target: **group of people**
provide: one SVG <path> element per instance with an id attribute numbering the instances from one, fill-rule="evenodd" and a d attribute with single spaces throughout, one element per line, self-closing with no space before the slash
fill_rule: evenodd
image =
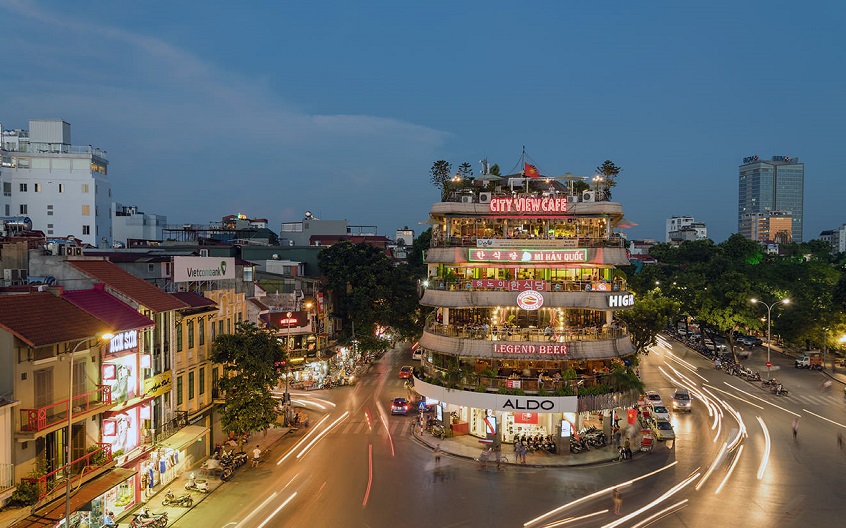
<path id="1" fill-rule="evenodd" d="M 528 453 L 542 450 L 551 453 L 555 453 L 556 449 L 556 445 L 554 439 L 549 435 L 542 435 L 538 434 L 534 436 L 528 436 L 523 435 L 519 437 L 515 437 L 515 452 L 518 451 L 518 444 L 522 445 Z"/>

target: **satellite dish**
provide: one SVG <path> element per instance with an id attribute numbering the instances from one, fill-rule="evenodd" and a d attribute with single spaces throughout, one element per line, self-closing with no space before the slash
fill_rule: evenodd
<path id="1" fill-rule="evenodd" d="M 277 254 L 273 254 L 272 257 L 273 260 L 277 260 L 279 259 L 279 255 Z"/>
<path id="2" fill-rule="evenodd" d="M 313 213 L 312 215 L 311 211 L 306 211 L 305 213 L 305 217 L 307 218 L 311 218 L 313 217 Z"/>

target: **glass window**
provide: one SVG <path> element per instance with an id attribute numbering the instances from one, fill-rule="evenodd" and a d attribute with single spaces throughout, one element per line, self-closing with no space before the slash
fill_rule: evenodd
<path id="1" fill-rule="evenodd" d="M 227 333 L 230 334 L 232 333 L 232 329 L 231 327 L 232 319 L 227 317 L 226 322 Z"/>
<path id="2" fill-rule="evenodd" d="M 183 402 L 183 377 L 178 375 L 177 380 L 176 391 L 177 401 L 177 405 L 181 406 Z"/>
<path id="3" fill-rule="evenodd" d="M 27 183 L 21 183 L 20 182 L 19 187 L 20 192 L 27 192 Z"/>
<path id="4" fill-rule="evenodd" d="M 182 336 L 183 332 L 181 324 L 177 324 L 176 327 L 176 338 L 177 352 L 183 351 L 182 350 Z"/>
<path id="5" fill-rule="evenodd" d="M 41 184 L 39 183 L 35 183 L 34 186 L 34 192 L 39 193 L 37 192 L 41 192 Z"/>
<path id="6" fill-rule="evenodd" d="M 86 194 L 89 193 L 89 184 L 81 184 L 81 191 Z"/>
<path id="7" fill-rule="evenodd" d="M 52 216 L 54 212 L 54 206 L 52 205 L 47 205 L 47 214 L 48 216 Z"/>
<path id="8" fill-rule="evenodd" d="M 204 318 L 199 318 L 198 323 L 199 345 L 201 346 L 205 344 L 205 322 Z"/>
<path id="9" fill-rule="evenodd" d="M 194 348 L 194 321 L 190 319 L 187 323 L 188 345 L 189 350 Z"/>
<path id="10" fill-rule="evenodd" d="M 218 323 L 218 334 L 221 335 L 225 332 L 223 332 L 223 326 L 224 324 L 223 320 L 219 320 Z"/>
<path id="11" fill-rule="evenodd" d="M 20 204 L 19 207 L 19 213 L 23 215 L 27 214 L 27 205 L 25 204 Z"/>
<path id="12" fill-rule="evenodd" d="M 194 399 L 195 391 L 194 382 L 195 374 L 193 370 L 188 373 L 188 400 L 190 401 Z"/>
<path id="13" fill-rule="evenodd" d="M 60 193 L 64 193 L 65 188 L 64 184 L 60 183 L 59 185 L 58 183 L 58 192 Z"/>
<path id="14" fill-rule="evenodd" d="M 83 225 L 82 228 L 82 234 L 85 235 L 90 235 L 90 226 L 87 225 Z"/>
<path id="15" fill-rule="evenodd" d="M 81 206 L 82 212 L 81 214 L 84 216 L 90 216 L 90 205 L 89 205 L 86 204 Z"/>
<path id="16" fill-rule="evenodd" d="M 203 395 L 205 391 L 205 368 L 201 367 L 198 372 L 199 374 L 199 384 L 198 391 L 200 395 Z"/>

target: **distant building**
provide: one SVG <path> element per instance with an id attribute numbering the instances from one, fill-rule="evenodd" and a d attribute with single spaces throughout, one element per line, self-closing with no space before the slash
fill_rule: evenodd
<path id="1" fill-rule="evenodd" d="M 658 241 L 653 239 L 645 239 L 643 240 L 632 240 L 629 247 L 629 251 L 630 255 L 648 255 L 650 250 L 653 246 L 658 244 Z"/>
<path id="2" fill-rule="evenodd" d="M 819 239 L 831 245 L 833 252 L 846 252 L 846 224 L 844 224 L 833 230 L 827 230 L 820 233 Z"/>
<path id="3" fill-rule="evenodd" d="M 401 229 L 397 229 L 395 238 L 395 242 L 397 246 L 412 246 L 414 239 L 414 230 L 410 229 L 406 226 Z"/>
<path id="4" fill-rule="evenodd" d="M 224 245 L 229 244 L 242 245 L 257 245 L 272 246 L 278 243 L 278 235 L 266 227 L 268 222 L 266 219 L 251 219 L 242 214 L 224 216 L 220 222 L 212 222 L 208 224 L 197 224 L 165 225 L 161 232 L 165 243 L 170 244 L 188 243 L 199 245 Z"/>
<path id="5" fill-rule="evenodd" d="M 161 215 L 149 214 L 139 211 L 137 206 L 126 206 L 116 202 L 112 202 L 112 223 L 113 245 L 117 247 L 127 247 L 129 240 L 150 240 L 161 241 L 163 237 L 163 229 L 167 222 L 167 218 Z"/>
<path id="6" fill-rule="evenodd" d="M 738 231 L 744 233 L 743 224 L 751 219 L 743 215 L 780 211 L 790 215 L 792 224 L 790 231 L 792 241 L 798 243 L 803 241 L 804 216 L 803 212 L 804 194 L 804 164 L 799 162 L 799 158 L 792 158 L 788 156 L 774 156 L 768 161 L 761 160 L 756 156 L 745 157 L 739 169 L 738 210 Z"/>
<path id="7" fill-rule="evenodd" d="M 707 228 L 704 222 L 696 222 L 693 217 L 687 216 L 674 216 L 666 220 L 666 236 L 665 241 L 669 243 L 679 243 L 686 240 L 703 240 L 707 238 Z"/>
<path id="8" fill-rule="evenodd" d="M 749 239 L 764 244 L 772 242 L 778 244 L 783 244 L 795 242 L 792 231 L 794 224 L 791 213 L 783 211 L 768 211 L 757 213 L 746 213 L 740 216 L 739 230 L 740 234 Z"/>

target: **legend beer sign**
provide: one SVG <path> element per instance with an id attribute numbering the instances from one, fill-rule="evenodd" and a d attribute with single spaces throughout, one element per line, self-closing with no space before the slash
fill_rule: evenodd
<path id="1" fill-rule="evenodd" d="M 519 344 L 495 343 L 493 347 L 494 354 L 545 355 L 567 355 L 567 344 Z"/>

